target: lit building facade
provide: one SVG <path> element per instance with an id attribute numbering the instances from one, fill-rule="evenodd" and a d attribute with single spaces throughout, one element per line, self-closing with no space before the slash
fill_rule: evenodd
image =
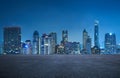
<path id="1" fill-rule="evenodd" d="M 53 53 L 57 53 L 54 51 L 56 51 L 57 39 L 57 34 L 54 32 L 52 32 L 49 34 L 52 39 L 51 40 L 52 49 Z"/>
<path id="2" fill-rule="evenodd" d="M 85 28 L 83 31 L 83 45 L 82 54 L 91 54 L 91 39 L 89 35 L 88 37 L 88 33 Z"/>
<path id="3" fill-rule="evenodd" d="M 95 22 L 94 29 L 94 47 L 92 49 L 92 54 L 100 54 L 100 50 L 99 37 L 99 26 L 98 28 L 99 21 L 96 20 Z"/>
<path id="4" fill-rule="evenodd" d="M 56 49 L 57 47 L 56 54 L 65 54 L 64 47 L 63 45 L 57 45 L 56 47 Z"/>
<path id="5" fill-rule="evenodd" d="M 32 53 L 32 47 L 31 40 L 26 40 L 25 43 L 22 43 L 22 54 L 27 55 L 33 54 Z"/>
<path id="6" fill-rule="evenodd" d="M 105 50 L 106 54 L 116 54 L 116 35 L 113 33 L 106 33 L 105 36 Z"/>
<path id="7" fill-rule="evenodd" d="M 4 35 L 4 54 L 20 54 L 21 50 L 21 28 L 19 27 L 4 27 L 4 33 L 3 31 Z"/>
<path id="8" fill-rule="evenodd" d="M 99 26 L 98 28 L 99 21 L 96 20 L 95 22 L 94 33 L 94 45 L 98 47 L 100 47 L 99 42 Z"/>
<path id="9" fill-rule="evenodd" d="M 80 43 L 78 42 L 67 42 L 64 47 L 65 53 L 66 54 L 80 54 Z"/>
<path id="10" fill-rule="evenodd" d="M 88 33 L 84 28 L 83 33 L 83 49 L 86 49 L 86 42 L 88 37 Z"/>
<path id="11" fill-rule="evenodd" d="M 53 49 L 52 44 L 53 39 L 50 35 L 44 34 L 43 34 L 41 38 L 41 55 L 48 55 L 53 54 L 53 52 L 52 47 Z"/>
<path id="12" fill-rule="evenodd" d="M 67 41 L 68 43 L 68 31 L 67 30 L 63 30 L 62 33 L 62 41 L 60 42 L 64 45 Z"/>

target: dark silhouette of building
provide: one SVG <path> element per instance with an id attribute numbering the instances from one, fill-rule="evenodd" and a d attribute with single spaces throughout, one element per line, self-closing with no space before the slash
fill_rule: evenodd
<path id="1" fill-rule="evenodd" d="M 21 28 L 19 27 L 4 27 L 4 33 L 3 31 L 4 35 L 4 54 L 20 54 L 21 50 Z"/>
<path id="2" fill-rule="evenodd" d="M 33 50 L 32 54 L 40 54 L 40 40 L 38 31 L 34 31 L 33 36 Z"/>

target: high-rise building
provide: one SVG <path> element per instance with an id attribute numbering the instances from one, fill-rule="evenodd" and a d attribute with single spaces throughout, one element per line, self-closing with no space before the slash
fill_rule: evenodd
<path id="1" fill-rule="evenodd" d="M 91 54 L 91 39 L 89 35 L 88 37 L 88 33 L 85 28 L 83 31 L 83 45 L 82 54 Z"/>
<path id="2" fill-rule="evenodd" d="M 4 35 L 4 54 L 20 54 L 21 50 L 21 28 L 19 27 L 4 27 L 4 33 L 3 31 Z"/>
<path id="3" fill-rule="evenodd" d="M 95 22 L 94 31 L 94 46 L 99 47 L 100 47 L 99 42 L 99 26 L 98 28 L 99 21 L 96 20 Z"/>
<path id="4" fill-rule="evenodd" d="M 95 22 L 94 31 L 94 47 L 92 49 L 92 54 L 100 54 L 100 50 L 99 37 L 99 26 L 98 28 L 99 21 L 96 20 Z"/>
<path id="5" fill-rule="evenodd" d="M 38 31 L 34 31 L 33 36 L 33 50 L 32 54 L 40 54 L 40 40 Z"/>
<path id="6" fill-rule="evenodd" d="M 83 49 L 86 50 L 86 44 L 88 37 L 88 33 L 85 28 L 83 31 Z"/>
<path id="7" fill-rule="evenodd" d="M 91 54 L 91 39 L 88 35 L 88 37 L 86 41 L 86 50 L 87 54 Z"/>
<path id="8" fill-rule="evenodd" d="M 105 52 L 108 54 L 116 54 L 116 35 L 113 33 L 106 33 L 105 36 Z"/>
<path id="9" fill-rule="evenodd" d="M 49 35 L 51 36 L 52 40 L 51 42 L 52 48 L 53 53 L 55 53 L 57 42 L 57 34 L 55 32 L 51 32 Z"/>
<path id="10" fill-rule="evenodd" d="M 68 43 L 68 31 L 67 30 L 63 30 L 62 33 L 62 42 L 60 42 L 64 45 L 67 41 Z"/>
<path id="11" fill-rule="evenodd" d="M 51 35 L 43 34 L 41 38 L 41 53 L 42 55 L 46 55 L 53 54 L 53 49 L 52 51 L 53 46 L 52 45 L 53 37 L 49 36 Z"/>

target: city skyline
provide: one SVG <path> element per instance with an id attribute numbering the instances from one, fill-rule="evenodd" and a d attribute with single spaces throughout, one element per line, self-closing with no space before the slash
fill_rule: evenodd
<path id="1" fill-rule="evenodd" d="M 120 28 L 120 21 L 119 23 L 120 17 L 120 10 L 119 12 L 120 7 L 120 5 L 119 7 L 120 1 L 118 0 L 86 0 L 82 1 L 76 0 L 52 0 L 51 1 L 47 0 L 24 0 L 10 0 L 12 1 L 6 0 L 1 0 L 0 3 L 0 11 L 1 9 L 0 16 L 0 28 L 2 32 L 0 32 L 1 36 L 0 36 L 3 41 L 3 28 L 6 26 L 20 26 L 22 31 L 22 40 L 24 41 L 29 39 L 32 40 L 32 35 L 35 30 L 36 30 L 39 32 L 40 36 L 44 33 L 56 32 L 58 37 L 58 42 L 59 44 L 62 39 L 62 30 L 68 30 L 68 41 L 75 41 L 80 42 L 81 45 L 82 43 L 82 32 L 85 28 L 88 32 L 88 33 L 92 39 L 92 46 L 94 43 L 94 22 L 95 20 L 99 20 L 99 36 L 100 46 L 104 47 L 104 41 L 105 33 L 109 33 L 111 32 L 116 34 L 117 44 L 120 42 L 119 32 Z M 28 30 L 29 27 L 29 32 Z"/>

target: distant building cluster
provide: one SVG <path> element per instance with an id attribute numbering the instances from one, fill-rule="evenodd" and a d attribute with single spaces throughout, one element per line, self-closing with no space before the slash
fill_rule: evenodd
<path id="1" fill-rule="evenodd" d="M 57 44 L 57 33 L 53 32 L 52 32 L 48 34 L 42 34 L 42 36 L 40 36 L 38 31 L 34 31 L 33 34 L 33 38 L 34 39 L 30 40 L 29 39 L 24 42 L 21 42 L 21 28 L 19 27 L 4 27 L 3 36 L 4 36 L 4 40 L 3 44 L 0 44 L 0 54 L 14 54 L 33 55 L 43 55 L 60 54 L 120 54 L 120 44 L 117 45 L 116 42 L 116 37 L 115 33 L 106 33 L 105 36 L 104 48 L 100 48 L 99 39 L 99 22 L 97 21 L 95 21 L 94 28 L 94 45 L 92 48 L 92 38 L 91 38 L 85 28 L 83 31 L 83 35 L 82 40 L 83 38 L 82 47 L 80 43 L 81 42 L 70 42 L 68 36 L 69 35 L 67 30 L 63 30 L 62 33 L 62 39 L 60 43 L 61 44 Z"/>

